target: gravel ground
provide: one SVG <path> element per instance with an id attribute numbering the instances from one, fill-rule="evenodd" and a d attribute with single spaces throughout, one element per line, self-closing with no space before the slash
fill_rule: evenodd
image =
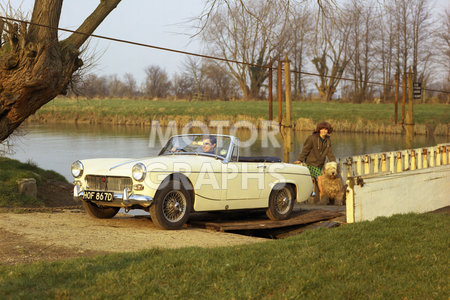
<path id="1" fill-rule="evenodd" d="M 0 264 L 9 264 L 28 263 L 43 260 L 49 261 L 67 258 L 107 253 L 137 251 L 154 247 L 163 248 L 200 247 L 213 247 L 228 246 L 261 242 L 265 239 L 221 232 L 215 232 L 204 229 L 185 227 L 180 230 L 170 231 L 157 229 L 151 221 L 148 215 L 136 216 L 125 214 L 119 214 L 112 219 L 96 219 L 89 216 L 81 210 L 66 210 L 58 212 L 39 212 L 19 214 L 11 213 L 0 213 Z"/>

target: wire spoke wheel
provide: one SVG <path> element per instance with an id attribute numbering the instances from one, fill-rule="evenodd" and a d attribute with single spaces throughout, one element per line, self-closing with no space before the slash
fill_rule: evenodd
<path id="1" fill-rule="evenodd" d="M 180 181 L 170 180 L 162 189 L 158 191 L 153 203 L 150 207 L 149 211 L 153 222 L 158 228 L 171 230 L 179 229 L 187 222 L 192 206 L 192 200 L 190 195 L 186 190 L 185 186 Z"/>
<path id="2" fill-rule="evenodd" d="M 290 187 L 286 185 L 278 186 L 272 190 L 269 199 L 269 206 L 266 211 L 267 216 L 272 220 L 284 220 L 289 218 L 292 212 L 295 201 L 294 193 Z"/>
<path id="3" fill-rule="evenodd" d="M 186 212 L 187 202 L 186 198 L 182 192 L 178 191 L 170 191 L 166 196 L 163 201 L 163 214 L 165 218 L 171 222 L 177 222 L 181 220 Z"/>
<path id="4" fill-rule="evenodd" d="M 285 214 L 289 211 L 291 202 L 292 200 L 291 194 L 286 190 L 288 189 L 282 189 L 276 195 L 274 203 L 276 211 L 277 211 L 281 214 Z"/>

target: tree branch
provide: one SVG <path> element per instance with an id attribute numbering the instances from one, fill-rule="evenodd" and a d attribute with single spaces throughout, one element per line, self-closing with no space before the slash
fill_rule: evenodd
<path id="1" fill-rule="evenodd" d="M 5 22 L 2 20 L 4 19 L 0 19 L 0 47 L 2 46 L 2 42 L 3 30 Z"/>
<path id="2" fill-rule="evenodd" d="M 66 44 L 69 44 L 76 49 L 79 49 L 82 45 L 108 15 L 122 0 L 100 0 L 100 3 L 94 11 L 83 23 L 76 31 L 83 34 L 74 33 L 62 42 Z"/>
<path id="3" fill-rule="evenodd" d="M 31 23 L 45 25 L 49 27 L 34 25 L 30 25 L 29 29 L 28 40 L 33 42 L 42 41 L 57 41 L 58 31 L 54 28 L 58 28 L 62 5 L 63 0 L 35 0 L 35 3 L 31 19 Z"/>

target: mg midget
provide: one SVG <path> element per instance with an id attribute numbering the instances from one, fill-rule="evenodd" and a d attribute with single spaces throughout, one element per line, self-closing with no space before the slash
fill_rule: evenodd
<path id="1" fill-rule="evenodd" d="M 268 218 L 276 221 L 290 218 L 295 201 L 302 202 L 310 196 L 313 187 L 309 170 L 305 166 L 283 163 L 278 157 L 264 156 L 240 156 L 238 137 L 227 135 L 184 134 L 171 137 L 157 156 L 137 159 L 127 158 L 104 158 L 77 160 L 72 164 L 71 171 L 74 178 L 74 197 L 81 200 L 85 210 L 90 215 L 97 218 L 113 218 L 122 207 L 126 211 L 134 209 L 142 209 L 149 212 L 153 223 L 158 227 L 164 229 L 179 229 L 187 222 L 190 214 L 196 212 L 204 212 L 251 209 L 265 209 Z"/>

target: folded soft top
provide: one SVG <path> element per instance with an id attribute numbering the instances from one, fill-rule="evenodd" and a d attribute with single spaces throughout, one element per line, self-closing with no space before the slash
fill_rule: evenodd
<path id="1" fill-rule="evenodd" d="M 240 156 L 238 160 L 240 162 L 281 162 L 281 159 L 277 157 L 271 156 L 256 156 L 252 157 Z"/>

